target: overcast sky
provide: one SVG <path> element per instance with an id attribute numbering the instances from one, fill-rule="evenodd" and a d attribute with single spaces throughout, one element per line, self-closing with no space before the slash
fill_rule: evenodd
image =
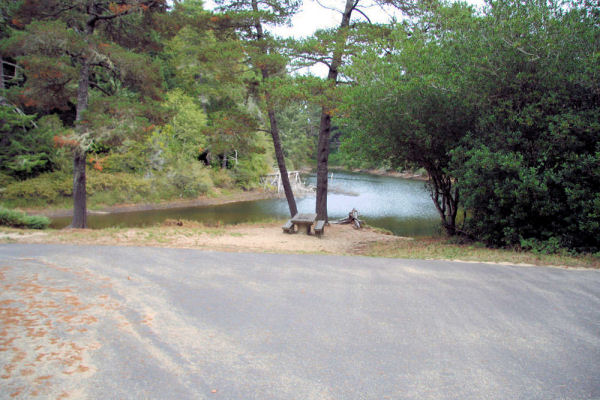
<path id="1" fill-rule="evenodd" d="M 296 38 L 306 37 L 314 33 L 317 29 L 331 28 L 339 25 L 341 21 L 341 15 L 340 13 L 322 6 L 342 10 L 345 4 L 345 0 L 319 0 L 319 2 L 312 0 L 304 0 L 301 9 L 293 18 L 291 27 L 281 26 L 270 30 L 276 34 L 285 37 L 292 36 Z M 388 23 L 393 16 L 400 20 L 401 14 L 390 6 L 383 9 L 369 0 L 360 2 L 366 6 L 358 7 L 370 18 L 373 23 Z M 485 0 L 467 0 L 467 2 L 473 4 L 477 7 L 482 6 Z M 214 2 L 211 0 L 205 0 L 205 6 L 208 10 L 214 8 Z M 365 19 L 357 13 L 353 13 L 355 19 Z"/>

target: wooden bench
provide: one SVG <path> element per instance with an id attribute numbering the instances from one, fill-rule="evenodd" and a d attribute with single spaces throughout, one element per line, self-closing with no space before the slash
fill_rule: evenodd
<path id="1" fill-rule="evenodd" d="M 324 232 L 325 221 L 323 220 L 317 220 L 314 229 L 315 234 L 320 238 Z"/>
<path id="2" fill-rule="evenodd" d="M 294 225 L 292 221 L 290 220 L 289 220 L 282 226 L 283 232 L 288 233 L 294 233 Z"/>

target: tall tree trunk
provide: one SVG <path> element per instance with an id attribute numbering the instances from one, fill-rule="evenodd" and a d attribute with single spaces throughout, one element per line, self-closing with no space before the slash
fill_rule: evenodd
<path id="1" fill-rule="evenodd" d="M 73 174 L 74 174 L 73 185 L 73 200 L 74 204 L 73 215 L 73 219 L 71 227 L 76 228 L 87 228 L 87 222 L 86 191 L 86 152 L 79 147 L 74 149 L 74 161 L 73 165 L 74 169 Z"/>
<path id="2" fill-rule="evenodd" d="M 86 151 L 78 144 L 73 153 L 74 158 L 73 185 L 73 220 L 71 226 L 74 228 L 87 228 L 86 181 Z M 76 128 L 79 134 L 84 133 L 85 129 L 82 123 L 83 113 L 87 108 L 88 104 L 89 76 L 89 62 L 87 59 L 83 61 L 80 72 L 77 95 L 76 124 Z"/>
<path id="3" fill-rule="evenodd" d="M 327 203 L 328 181 L 328 166 L 329 144 L 331 128 L 331 110 L 324 106 L 321 114 L 319 135 L 317 153 L 317 181 L 316 204 L 317 219 L 328 221 Z M 341 42 L 336 43 L 332 61 L 328 73 L 327 80 L 336 84 L 339 71 L 338 70 L 341 64 L 347 37 L 347 30 L 349 26 L 351 15 L 359 0 L 346 0 L 345 8 L 340 26 L 340 30 L 342 34 Z"/>
<path id="4" fill-rule="evenodd" d="M 297 207 L 291 185 L 290 183 L 280 139 L 276 116 L 270 101 L 270 95 L 267 91 L 265 94 L 270 125 L 270 131 L 272 138 L 277 162 L 289 210 L 292 217 L 297 214 Z M 255 22 L 255 27 L 257 34 L 257 40 L 260 41 L 264 40 L 264 32 L 260 21 Z M 264 82 L 269 78 L 269 71 L 265 68 L 261 68 L 261 72 Z M 258 4 L 257 0 L 252 0 L 252 7 L 254 12 L 258 14 Z M 265 55 L 268 51 L 264 48 L 262 50 Z"/>
<path id="5" fill-rule="evenodd" d="M 270 131 L 272 136 L 275 153 L 278 165 L 282 180 L 282 182 L 291 217 L 297 214 L 297 208 L 285 163 L 283 151 L 281 145 L 276 117 L 274 112 L 270 106 L 268 112 L 271 127 Z"/>
<path id="6" fill-rule="evenodd" d="M 4 62 L 1 54 L 0 56 L 0 90 L 4 90 L 5 89 L 4 70 Z"/>
<path id="7" fill-rule="evenodd" d="M 317 178 L 316 201 L 316 211 L 318 219 L 328 221 L 327 203 L 328 183 L 328 167 L 329 141 L 331 126 L 331 117 L 323 106 L 321 117 L 317 151 Z"/>

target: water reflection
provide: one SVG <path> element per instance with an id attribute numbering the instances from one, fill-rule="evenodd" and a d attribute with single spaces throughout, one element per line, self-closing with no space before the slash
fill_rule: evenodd
<path id="1" fill-rule="evenodd" d="M 390 177 L 372 175 L 360 173 L 334 173 L 333 180 L 330 184 L 331 191 L 328 197 L 328 210 L 330 219 L 342 218 L 353 208 L 357 209 L 364 220 L 370 225 L 387 229 L 398 235 L 416 236 L 436 234 L 439 230 L 439 218 L 423 182 Z M 215 206 L 132 212 L 103 215 L 90 215 L 87 222 L 91 228 L 103 228 L 116 226 L 127 227 L 134 227 L 154 225 L 160 223 L 166 219 L 185 219 L 202 221 L 206 223 L 213 223 L 233 224 L 259 221 L 267 219 L 282 219 L 289 216 L 286 199 L 261 200 Z M 314 195 L 297 199 L 297 205 L 300 212 L 314 212 L 315 202 Z M 70 222 L 71 218 L 60 218 L 53 220 L 52 226 L 56 228 L 67 226 Z M 307 176 L 307 183 L 315 185 L 315 176 Z"/>

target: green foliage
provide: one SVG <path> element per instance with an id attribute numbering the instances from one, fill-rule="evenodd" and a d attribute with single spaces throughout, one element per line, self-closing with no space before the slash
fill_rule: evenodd
<path id="1" fill-rule="evenodd" d="M 12 183 L 16 180 L 11 176 L 5 173 L 1 172 L 0 173 L 0 188 L 3 188 Z"/>
<path id="2" fill-rule="evenodd" d="M 168 93 L 165 106 L 173 116 L 171 122 L 173 131 L 172 136 L 173 139 L 170 144 L 170 150 L 179 155 L 183 155 L 192 159 L 197 157 L 206 147 L 208 143 L 208 139 L 202 135 L 202 128 L 206 126 L 207 122 L 207 117 L 203 110 L 194 101 L 191 97 L 183 93 L 180 88 Z"/>
<path id="3" fill-rule="evenodd" d="M 11 204 L 20 205 L 26 204 L 29 202 L 34 202 L 38 204 L 53 204 L 58 203 L 66 197 L 70 197 L 72 192 L 72 177 L 64 173 L 44 173 L 34 178 L 9 184 L 1 194 L 3 200 Z"/>
<path id="4" fill-rule="evenodd" d="M 178 161 L 180 162 L 168 166 L 163 175 L 166 180 L 166 183 L 174 189 L 174 194 L 179 197 L 194 198 L 207 193 L 212 189 L 213 183 L 208 169 L 198 162 L 191 164 L 187 162 Z"/>
<path id="5" fill-rule="evenodd" d="M 248 157 L 243 158 L 239 160 L 238 164 L 234 167 L 233 172 L 235 183 L 239 186 L 245 189 L 250 189 L 259 186 L 260 177 L 264 175 L 270 171 L 270 165 L 267 161 L 264 155 L 258 154 L 253 154 Z"/>
<path id="6" fill-rule="evenodd" d="M 234 185 L 234 181 L 229 170 L 225 169 L 217 168 L 218 169 L 212 168 L 210 171 L 210 176 L 214 185 L 219 188 L 232 188 Z"/>
<path id="7" fill-rule="evenodd" d="M 595 252 L 600 248 L 600 194 L 597 189 L 600 185 L 600 102 L 598 76 L 600 61 L 596 55 L 600 50 L 597 16 L 588 7 L 573 4 L 568 10 L 550 4 L 533 2 L 515 3 L 495 3 L 476 28 L 480 33 L 474 36 L 480 39 L 458 44 L 466 52 L 480 53 L 482 48 L 494 47 L 495 51 L 487 54 L 483 61 L 469 59 L 464 66 L 469 73 L 470 89 L 486 102 L 478 104 L 485 110 L 474 126 L 473 131 L 453 153 L 453 168 L 463 195 L 463 203 L 469 212 L 466 227 L 470 233 L 492 245 L 519 245 L 539 251 L 552 252 L 562 248 Z"/>
<path id="8" fill-rule="evenodd" d="M 316 150 L 316 143 L 318 135 L 320 116 L 320 108 L 313 104 L 303 101 L 295 101 L 289 103 L 277 114 L 283 150 L 286 161 L 290 170 L 312 164 Z"/>
<path id="9" fill-rule="evenodd" d="M 0 225 L 14 227 L 18 228 L 41 229 L 45 229 L 50 225 L 50 221 L 47 217 L 41 216 L 31 216 L 19 211 L 7 209 L 3 207 L 0 207 Z"/>
<path id="10" fill-rule="evenodd" d="M 54 169 L 60 152 L 54 145 L 53 138 L 56 132 L 62 128 L 60 121 L 54 116 L 46 116 L 35 122 L 35 116 L 22 115 L 15 107 L 8 105 L 0 105 L 0 171 L 17 179 L 25 179 Z"/>
<path id="11" fill-rule="evenodd" d="M 148 163 L 146 151 L 146 147 L 136 142 L 132 142 L 131 146 L 123 147 L 112 152 L 102 159 L 101 163 L 103 172 L 110 173 L 117 172 L 142 173 L 148 169 Z"/>
<path id="12" fill-rule="evenodd" d="M 35 205 L 39 206 L 56 205 L 64 205 L 69 201 L 72 194 L 73 178 L 68 173 L 57 172 L 42 174 L 35 178 L 9 184 L 1 194 L 1 198 L 5 203 L 17 206 L 24 205 Z M 152 194 L 152 186 L 149 180 L 134 175 L 123 173 L 115 173 L 109 174 L 91 170 L 87 176 L 88 192 L 93 201 L 97 197 L 103 197 L 102 202 L 109 204 L 115 204 L 130 201 L 138 196 L 146 197 Z"/>
<path id="13" fill-rule="evenodd" d="M 458 199 L 467 213 L 463 232 L 492 246 L 518 246 L 550 252 L 563 248 L 593 252 L 600 248 L 600 195 L 596 188 L 600 187 L 600 95 L 598 72 L 600 68 L 600 34 L 597 11 L 588 4 L 570 3 L 567 8 L 548 1 L 493 1 L 480 16 L 464 5 L 436 6 L 423 10 L 415 21 L 398 26 L 391 34 L 356 58 L 348 72 L 356 84 L 345 92 L 345 129 L 351 133 L 341 146 L 346 160 L 353 156 L 355 165 L 366 165 L 372 160 L 397 166 L 406 163 L 426 168 L 434 189 L 442 181 L 441 191 L 435 190 L 444 200 L 438 207 Z"/>

